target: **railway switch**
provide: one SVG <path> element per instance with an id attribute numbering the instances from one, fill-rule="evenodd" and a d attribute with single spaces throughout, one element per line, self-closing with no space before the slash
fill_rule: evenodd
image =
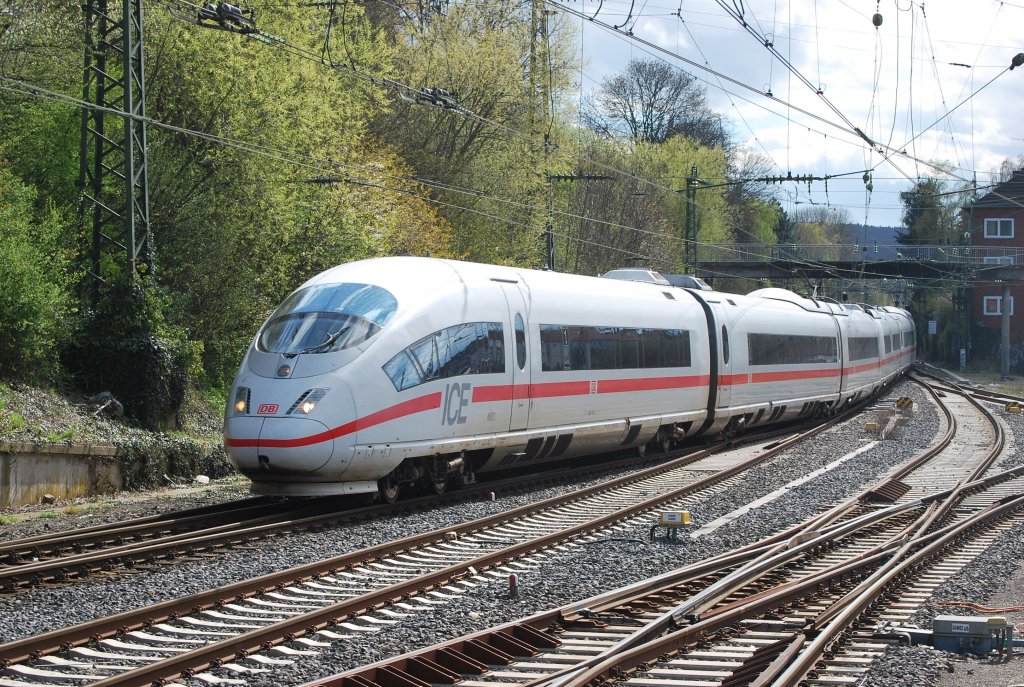
<path id="1" fill-rule="evenodd" d="M 656 532 L 659 527 L 665 527 L 666 539 L 678 539 L 678 532 L 680 528 L 692 525 L 691 512 L 685 511 L 664 511 L 660 513 L 658 522 L 650 528 L 650 539 L 654 539 Z"/>

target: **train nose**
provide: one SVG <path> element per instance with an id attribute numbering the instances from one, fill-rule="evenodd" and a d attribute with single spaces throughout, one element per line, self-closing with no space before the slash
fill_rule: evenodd
<path id="1" fill-rule="evenodd" d="M 315 472 L 325 466 L 334 454 L 334 438 L 329 427 L 322 422 L 311 418 L 249 417 L 229 418 L 227 422 L 225 444 L 233 462 L 243 474 L 264 480 L 273 476 L 301 475 Z"/>

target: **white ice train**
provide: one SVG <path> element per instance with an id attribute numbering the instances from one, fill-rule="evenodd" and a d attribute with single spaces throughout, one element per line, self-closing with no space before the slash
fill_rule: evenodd
<path id="1" fill-rule="evenodd" d="M 898 308 L 843 305 L 829 299 L 805 297 L 774 287 L 743 295 L 428 258 L 395 257 L 354 262 L 326 270 L 289 295 L 258 332 L 238 371 L 225 420 L 225 444 L 233 461 L 259 494 L 306 495 L 377 492 L 390 501 L 404 485 L 419 484 L 440 491 L 453 481 L 471 482 L 478 472 L 529 466 L 584 454 L 650 446 L 664 449 L 685 436 L 726 432 L 834 410 L 874 392 L 904 372 L 915 360 L 915 332 L 910 314 Z"/>

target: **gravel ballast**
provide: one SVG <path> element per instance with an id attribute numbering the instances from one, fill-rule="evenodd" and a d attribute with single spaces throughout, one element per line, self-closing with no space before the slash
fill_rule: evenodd
<path id="1" fill-rule="evenodd" d="M 881 477 L 933 441 L 941 426 L 937 411 L 915 384 L 903 383 L 889 394 L 889 399 L 908 394 L 917 402 L 918 412 L 906 427 L 844 464 L 694 541 L 685 536 L 678 545 L 662 539 L 648 541 L 648 521 L 585 544 L 576 544 L 531 560 L 520 573 L 520 597 L 511 599 L 506 585 L 495 581 L 462 598 L 358 640 L 345 640 L 270 676 L 246 676 L 250 685 L 294 685 L 507 621 L 589 596 L 736 548 L 808 518 Z M 286 536 L 252 545 L 244 552 L 226 552 L 214 560 L 182 564 L 143 575 L 132 575 L 60 588 L 35 590 L 0 600 L 0 641 L 8 641 L 351 551 L 423 531 L 440 528 L 586 486 L 576 483 L 489 502 L 466 503 L 318 533 Z M 707 499 L 687 504 L 699 527 L 860 448 L 876 436 L 866 435 L 862 416 L 818 435 L 811 446 L 800 446 L 737 479 L 730 488 Z"/>

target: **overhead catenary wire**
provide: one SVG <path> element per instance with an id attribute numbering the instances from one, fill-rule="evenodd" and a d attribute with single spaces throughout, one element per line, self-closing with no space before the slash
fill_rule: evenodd
<path id="1" fill-rule="evenodd" d="M 41 87 L 29 85 L 9 77 L 0 76 L 0 81 L 10 85 L 0 85 L 0 89 L 17 94 L 57 101 L 74 106 L 101 109 L 110 114 L 140 119 L 151 125 L 187 135 L 200 137 L 219 144 L 238 148 L 260 155 L 310 169 L 318 169 L 317 165 L 309 161 L 307 156 L 290 154 L 286 151 L 248 143 L 164 123 L 149 117 L 143 117 L 107 107 L 96 106 L 71 96 L 57 93 Z M 349 175 L 345 179 L 345 183 L 395 192 L 411 196 L 439 206 L 454 208 L 525 229 L 530 229 L 529 224 L 466 206 L 417 193 L 412 189 L 390 185 Z M 636 258 L 645 259 L 654 263 L 658 258 L 631 250 L 598 242 L 556 231 L 555 235 L 566 240 L 624 254 Z M 820 269 L 824 267 L 839 275 L 849 270 L 810 261 L 796 261 L 808 268 Z M 739 257 L 753 255 L 749 251 L 725 246 L 727 250 L 735 252 Z M 742 276 L 723 272 L 718 275 L 738 278 Z M 397 181 L 410 181 L 410 179 L 399 177 L 388 177 Z M 886 275 L 894 279 L 901 279 L 899 274 Z M 338 167 L 338 163 L 328 162 L 331 167 Z M 712 245 L 697 241 L 697 245 Z M 636 229 L 617 225 L 624 229 Z M 489 198 L 493 197 L 474 192 Z"/>
<path id="2" fill-rule="evenodd" d="M 676 192 L 676 189 L 661 189 L 664 190 Z M 350 67 L 351 65 L 354 70 L 354 65 L 351 64 L 351 59 L 350 61 Z M 640 178 L 633 175 L 629 175 L 634 177 L 635 178 Z M 320 60 L 323 61 L 323 59 L 321 56 Z M 617 171 L 621 172 L 621 169 Z M 329 49 L 327 52 L 329 53 Z M 331 66 L 335 66 L 337 65 L 333 65 Z M 393 82 L 396 83 L 398 82 Z M 407 88 L 409 87 L 404 87 Z M 608 170 L 611 171 L 613 170 Z"/>
<path id="3" fill-rule="evenodd" d="M 186 135 L 199 137 L 218 144 L 234 147 L 256 154 L 312 170 L 329 171 L 343 166 L 336 162 L 317 160 L 306 155 L 245 142 L 161 122 L 154 119 L 88 103 L 80 99 L 16 80 L 9 77 L 0 76 L 0 89 L 23 95 L 61 102 L 73 106 L 100 109 L 110 114 L 143 120 L 148 124 Z M 530 228 L 526 223 L 418 193 L 411 189 L 347 175 L 345 182 L 350 184 L 405 194 L 439 206 L 454 208 L 526 229 Z M 556 236 L 570 241 L 609 250 L 656 263 L 657 257 L 638 253 L 634 250 L 609 245 L 555 231 Z M 799 262 L 810 269 L 826 267 L 839 273 L 843 270 L 811 261 Z M 431 180 L 415 179 L 383 175 L 395 181 L 429 184 Z M 738 257 L 754 255 L 738 247 L 724 246 L 726 250 L 736 253 Z M 458 189 L 463 192 L 495 199 L 485 194 Z M 640 231 L 649 231 L 618 225 L 613 225 L 624 229 Z M 511 204 L 516 202 L 505 199 L 496 199 Z M 678 241 L 683 240 L 676 237 L 663 237 Z M 697 245 L 713 245 L 700 242 L 693 242 Z M 894 279 L 900 276 L 891 275 Z"/>
<path id="4" fill-rule="evenodd" d="M 285 52 L 313 60 L 378 85 L 387 87 L 397 91 L 399 95 L 418 102 L 422 101 L 437 105 L 435 93 L 428 89 L 419 89 L 402 83 L 394 79 L 377 77 L 362 72 L 353 63 L 345 64 L 323 63 L 323 52 L 319 55 L 295 45 L 280 37 L 270 36 L 271 40 L 267 40 L 268 35 L 258 31 L 243 34 L 259 40 Z M 453 100 L 440 103 L 445 111 L 473 119 L 495 127 L 508 134 L 521 138 L 533 146 L 542 147 L 549 152 L 555 151 L 566 152 L 547 138 L 541 142 L 530 135 L 462 107 Z M 595 167 L 658 189 L 666 193 L 678 193 L 678 190 L 659 185 L 642 176 L 628 172 L 594 159 L 578 154 L 577 159 Z M 155 0 L 171 8 L 186 6 L 196 7 L 185 0 Z M 724 222 L 731 228 L 742 233 L 749 233 L 745 228 L 727 218 Z M 330 0 L 332 5 L 346 0 Z M 179 12 L 171 9 L 175 15 L 184 18 Z M 541 208 L 538 212 L 544 212 L 547 208 Z"/>
<path id="5" fill-rule="evenodd" d="M 109 114 L 134 119 L 155 127 L 181 134 L 199 138 L 300 167 L 313 172 L 338 172 L 349 166 L 334 161 L 315 158 L 305 154 L 265 146 L 162 122 L 153 118 L 90 103 L 75 97 L 0 75 L 0 89 L 21 95 L 54 101 L 80 108 L 99 110 Z M 412 196 L 436 205 L 455 208 L 503 222 L 516 224 L 524 228 L 530 228 L 527 224 L 508 218 L 414 192 L 410 189 L 389 185 L 349 175 L 343 178 L 344 183 L 389 190 Z M 521 207 L 531 207 L 527 203 L 500 198 L 492 195 L 415 177 L 401 177 L 376 173 L 393 181 L 432 186 L 467 195 L 486 198 L 500 203 Z M 668 241 L 708 246 L 713 244 L 690 241 L 675 236 L 560 211 L 556 214 L 655 236 Z M 639 255 L 632 251 L 556 232 L 558 236 L 582 243 L 612 250 L 651 260 L 661 260 L 658 256 Z M 750 252 L 734 249 L 739 256 Z"/>
<path id="6" fill-rule="evenodd" d="M 568 14 L 585 19 L 591 24 L 621 37 L 633 46 L 646 47 L 649 51 L 662 54 L 706 72 L 718 76 L 723 80 L 765 98 L 765 93 L 760 89 L 672 51 L 642 37 L 616 29 L 613 25 L 590 16 L 581 11 L 555 0 L 544 0 L 549 4 Z M 915 177 L 899 167 L 897 163 L 899 159 L 911 160 L 943 174 L 947 173 L 947 169 L 930 160 L 913 158 L 903 149 L 897 149 L 869 138 L 865 141 L 865 134 L 860 128 L 850 123 L 839 123 L 773 96 L 769 99 L 776 101 L 794 111 L 818 121 L 861 140 L 861 145 L 870 140 L 871 147 L 884 156 L 879 164 L 888 164 L 908 181 L 913 181 Z M 787 115 L 778 115 L 785 119 Z"/>

